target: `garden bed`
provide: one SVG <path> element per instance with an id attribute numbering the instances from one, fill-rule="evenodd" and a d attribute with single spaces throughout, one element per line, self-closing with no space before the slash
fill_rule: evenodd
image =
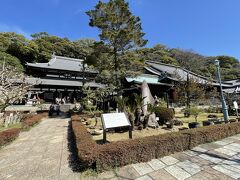
<path id="1" fill-rule="evenodd" d="M 105 170 L 116 167 L 130 164 L 140 162 L 145 162 L 155 158 L 159 158 L 163 156 L 193 148 L 197 145 L 214 141 L 230 136 L 240 133 L 240 123 L 237 122 L 235 123 L 214 125 L 195 129 L 186 130 L 178 132 L 168 133 L 155 136 L 143 137 L 143 138 L 121 141 L 108 143 L 103 145 L 99 145 L 94 141 L 84 125 L 80 122 L 78 116 L 72 116 L 71 124 L 75 139 L 76 146 L 78 150 L 78 156 L 80 160 L 86 167 L 90 167 L 100 171 Z"/>
<path id="2" fill-rule="evenodd" d="M 40 113 L 42 114 L 27 115 L 24 117 L 21 123 L 21 128 L 12 128 L 1 131 L 0 132 L 0 147 L 1 147 L 9 143 L 18 137 L 21 130 L 27 130 L 32 127 L 38 123 L 45 117 L 47 117 L 48 114 L 46 113 Z"/>
<path id="3" fill-rule="evenodd" d="M 23 119 L 22 124 L 22 129 L 25 130 L 26 130 L 33 126 L 37 124 L 44 118 L 48 116 L 48 113 L 46 112 L 44 112 L 39 114 L 35 114 L 31 115 L 33 114 L 28 115 Z"/>
<path id="4" fill-rule="evenodd" d="M 0 132 L 0 147 L 9 143 L 18 137 L 19 134 L 21 130 L 20 128 L 10 128 L 12 129 L 8 129 Z"/>

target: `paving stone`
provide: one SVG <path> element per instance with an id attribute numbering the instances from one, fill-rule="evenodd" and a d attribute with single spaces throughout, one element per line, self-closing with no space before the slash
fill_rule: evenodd
<path id="1" fill-rule="evenodd" d="M 176 180 L 175 176 L 174 178 L 170 173 L 169 174 L 166 170 L 162 169 L 161 170 L 155 171 L 151 173 L 148 174 L 152 179 L 157 180 Z"/>
<path id="2" fill-rule="evenodd" d="M 236 140 L 240 140 L 240 136 L 238 135 L 233 135 L 235 136 L 231 136 L 231 138 Z"/>
<path id="3" fill-rule="evenodd" d="M 230 177 L 223 174 L 213 169 L 209 170 L 211 171 L 207 171 L 205 170 L 200 172 L 194 175 L 189 178 L 186 179 L 188 180 L 232 180 L 232 178 L 230 178 Z"/>
<path id="4" fill-rule="evenodd" d="M 235 140 L 233 138 L 229 137 L 221 140 L 221 141 L 228 143 L 233 143 Z"/>
<path id="5" fill-rule="evenodd" d="M 59 180 L 77 180 L 81 179 L 81 177 L 79 173 L 71 173 L 67 174 L 62 174 L 59 178 Z"/>
<path id="6" fill-rule="evenodd" d="M 98 175 L 98 179 L 112 179 L 116 177 L 116 174 L 112 171 L 108 171 L 104 172 Z"/>
<path id="7" fill-rule="evenodd" d="M 161 161 L 157 159 L 154 159 L 149 162 L 148 163 L 154 170 L 158 170 L 164 168 L 165 166 L 165 164 L 161 162 Z"/>
<path id="8" fill-rule="evenodd" d="M 216 170 L 211 167 L 206 167 L 203 172 L 205 171 L 206 172 L 212 175 L 213 176 L 219 177 L 217 178 L 219 179 L 223 180 L 221 179 L 226 180 L 231 180 L 229 179 L 233 180 L 233 178 L 231 178 L 231 177 L 224 174 L 219 171 Z"/>
<path id="9" fill-rule="evenodd" d="M 214 143 L 206 143 L 208 144 L 203 144 L 199 146 L 199 147 L 209 150 L 213 150 L 219 148 L 223 147 L 222 146 Z"/>
<path id="10" fill-rule="evenodd" d="M 137 163 L 139 164 L 134 164 L 132 165 L 135 170 L 141 175 L 145 175 L 146 174 L 155 171 L 146 163 Z"/>
<path id="11" fill-rule="evenodd" d="M 236 152 L 240 152 L 240 148 L 236 147 L 236 144 L 235 146 L 231 144 L 224 146 L 225 149 L 228 149 Z"/>
<path id="12" fill-rule="evenodd" d="M 212 162 L 217 164 L 218 163 L 219 163 L 223 160 L 217 157 L 215 157 L 211 155 L 206 154 L 202 154 L 198 156 L 204 159 Z"/>
<path id="13" fill-rule="evenodd" d="M 219 158 L 223 160 L 227 160 L 227 159 L 231 158 L 231 156 L 218 152 L 214 150 L 210 150 L 212 151 L 208 151 L 206 154 Z"/>
<path id="14" fill-rule="evenodd" d="M 136 179 L 134 180 L 152 180 L 152 178 L 146 175 L 143 176 Z"/>
<path id="15" fill-rule="evenodd" d="M 240 169 L 235 168 L 229 165 L 217 165 L 212 168 L 218 171 L 221 172 L 222 172 L 222 173 L 235 179 L 236 179 L 240 178 Z"/>
<path id="16" fill-rule="evenodd" d="M 215 151 L 216 151 L 220 153 L 225 154 L 229 156 L 232 156 L 237 154 L 238 153 L 229 149 L 223 148 L 219 148 L 214 150 Z"/>
<path id="17" fill-rule="evenodd" d="M 199 155 L 199 153 L 189 150 L 182 152 L 189 156 L 195 156 Z"/>
<path id="18" fill-rule="evenodd" d="M 187 173 L 187 172 L 176 165 L 171 165 L 173 166 L 169 166 L 163 169 L 165 169 L 165 170 L 177 179 L 179 180 L 183 180 L 188 178 L 191 177 L 191 174 Z"/>
<path id="19" fill-rule="evenodd" d="M 177 163 L 178 162 L 179 162 L 177 159 L 171 156 L 165 156 L 165 157 L 158 159 L 160 160 L 167 165 L 172 165 Z"/>
<path id="20" fill-rule="evenodd" d="M 188 155 L 183 152 L 178 152 L 180 153 L 176 153 L 172 155 L 171 156 L 179 160 L 180 161 L 190 160 L 192 157 Z"/>
<path id="21" fill-rule="evenodd" d="M 190 162 L 192 161 L 186 160 L 186 161 L 180 162 L 176 164 L 178 166 L 183 169 L 190 174 L 193 175 L 201 171 L 200 165 L 199 167 L 197 164 Z"/>
<path id="22" fill-rule="evenodd" d="M 240 148 L 240 144 L 236 143 L 230 143 L 232 144 L 228 144 L 235 147 Z"/>
<path id="23" fill-rule="evenodd" d="M 235 161 L 234 159 L 228 159 L 230 160 L 226 160 L 221 163 L 221 164 L 225 165 L 229 165 L 235 168 L 236 168 L 240 169 L 240 165 L 239 161 Z"/>
<path id="24" fill-rule="evenodd" d="M 198 156 L 195 156 L 191 158 L 190 161 L 197 164 L 201 167 L 207 167 L 212 165 L 213 163 L 209 161 Z"/>
<path id="25" fill-rule="evenodd" d="M 121 179 L 134 179 L 140 176 L 138 172 L 134 169 L 132 165 L 127 166 L 123 167 L 122 167 L 118 169 L 115 171 L 117 175 L 118 178 Z"/>
<path id="26" fill-rule="evenodd" d="M 208 150 L 204 148 L 198 146 L 194 148 L 193 147 L 192 151 L 201 153 L 202 152 L 207 152 Z"/>

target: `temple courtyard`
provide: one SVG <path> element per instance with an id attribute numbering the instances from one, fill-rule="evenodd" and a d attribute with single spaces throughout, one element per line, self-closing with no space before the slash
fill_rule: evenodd
<path id="1" fill-rule="evenodd" d="M 74 153 L 71 149 L 71 136 L 69 136 L 68 127 L 69 118 L 63 118 L 50 118 L 43 120 L 40 124 L 28 131 L 22 132 L 18 138 L 10 144 L 0 149 L 0 179 L 70 179 L 137 179 L 141 180 L 156 179 L 180 179 L 240 179 L 240 135 L 236 135 L 216 142 L 201 145 L 191 150 L 170 155 L 159 159 L 155 159 L 149 162 L 129 165 L 124 167 L 113 169 L 112 171 L 104 172 L 100 174 L 90 170 L 83 172 L 73 172 L 74 166 Z"/>

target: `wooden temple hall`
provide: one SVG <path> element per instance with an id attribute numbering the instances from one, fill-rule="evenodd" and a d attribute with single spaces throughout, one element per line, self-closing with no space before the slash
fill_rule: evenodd
<path id="1" fill-rule="evenodd" d="M 57 98 L 64 98 L 71 102 L 81 99 L 82 95 L 82 91 L 81 91 L 83 84 L 93 89 L 102 88 L 106 86 L 95 82 L 98 71 L 89 67 L 85 66 L 82 59 L 77 59 L 53 55 L 51 59 L 48 63 L 27 63 L 27 74 L 34 76 L 28 79 L 29 83 L 34 84 L 34 87 L 29 90 L 28 99 L 32 99 L 34 96 L 39 99 L 42 99 L 48 102 L 52 102 Z M 126 76 L 124 83 L 125 94 L 132 94 L 135 90 L 138 94 L 144 81 L 148 84 L 152 95 L 163 98 L 171 103 L 176 103 L 178 98 L 175 89 L 175 83 L 179 81 L 187 81 L 188 76 L 196 80 L 199 84 L 203 84 L 209 83 L 209 78 L 191 72 L 177 66 L 165 64 L 153 61 L 145 61 L 145 72 L 139 76 L 132 78 Z M 222 84 L 223 91 L 228 94 L 233 94 L 240 95 L 240 79 L 234 79 L 236 80 L 223 81 Z M 215 87 L 219 90 L 219 83 L 215 80 L 211 81 L 211 85 Z"/>
<path id="2" fill-rule="evenodd" d="M 26 63 L 27 69 L 27 73 L 33 76 L 32 78 L 28 78 L 29 83 L 34 84 L 34 87 L 29 90 L 28 94 L 28 98 L 33 99 L 31 98 L 43 99 L 46 101 L 51 102 L 58 98 L 64 98 L 70 102 L 74 102 L 74 100 L 79 100 L 82 96 L 81 92 L 81 88 L 85 82 L 85 85 L 94 89 L 98 88 L 102 88 L 105 86 L 95 82 L 95 78 L 99 72 L 90 68 L 84 64 L 82 59 L 77 59 L 52 55 L 51 60 L 47 63 Z"/>
<path id="3" fill-rule="evenodd" d="M 194 81 L 200 84 L 205 85 L 210 83 L 212 87 L 216 87 L 219 92 L 220 90 L 220 85 L 218 81 L 214 80 L 210 81 L 210 78 L 202 76 L 177 66 L 161 63 L 154 61 L 145 61 L 145 72 L 139 76 L 134 78 L 126 78 L 126 86 L 129 88 L 135 84 L 141 85 L 145 80 L 150 88 L 152 96 L 163 97 L 169 102 L 172 103 L 177 103 L 178 99 L 177 94 L 175 90 L 175 86 L 176 82 L 183 81 L 187 81 L 188 78 L 194 79 Z M 240 79 L 233 79 L 235 80 L 222 81 L 222 87 L 225 94 L 234 94 L 238 97 L 240 97 Z"/>

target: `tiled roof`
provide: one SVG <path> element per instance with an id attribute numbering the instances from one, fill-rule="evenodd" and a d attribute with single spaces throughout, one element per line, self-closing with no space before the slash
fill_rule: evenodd
<path id="1" fill-rule="evenodd" d="M 29 67 L 41 68 L 46 69 L 62 70 L 75 72 L 79 72 L 83 70 L 83 59 L 77 59 L 53 55 L 51 59 L 48 63 L 27 63 L 26 65 Z M 86 67 L 86 72 L 93 73 L 97 73 L 97 71 Z"/>
<path id="2" fill-rule="evenodd" d="M 154 74 L 160 74 L 160 76 L 162 76 L 166 75 L 167 78 L 175 80 L 187 81 L 187 75 L 189 72 L 189 78 L 193 78 L 194 79 L 201 84 L 204 84 L 209 83 L 210 78 L 209 77 L 205 77 L 192 72 L 182 68 L 178 66 L 171 65 L 157 62 L 151 61 L 146 61 L 145 64 L 149 66 L 144 69 Z M 240 85 L 240 83 L 237 83 L 235 82 L 239 80 L 236 80 L 232 81 L 226 81 L 222 82 L 222 86 L 228 88 L 235 86 Z M 219 85 L 219 84 L 216 80 L 212 80 L 212 85 L 220 86 Z M 176 78 L 177 77 L 179 78 Z"/>
<path id="3" fill-rule="evenodd" d="M 163 85 L 168 86 L 172 86 L 171 84 L 163 83 L 159 82 L 159 76 L 155 75 L 143 74 L 142 75 L 135 77 L 128 77 L 125 79 L 129 82 L 142 83 L 143 83 L 144 80 L 149 84 Z"/>
<path id="4" fill-rule="evenodd" d="M 82 81 L 69 79 L 58 79 L 42 78 L 27 78 L 27 82 L 30 84 L 37 85 L 49 85 L 62 86 L 66 86 L 79 87 L 83 86 L 83 85 Z M 86 84 L 84 85 L 92 87 L 101 88 L 105 87 L 104 85 L 99 83 L 93 82 L 86 82 Z"/>

